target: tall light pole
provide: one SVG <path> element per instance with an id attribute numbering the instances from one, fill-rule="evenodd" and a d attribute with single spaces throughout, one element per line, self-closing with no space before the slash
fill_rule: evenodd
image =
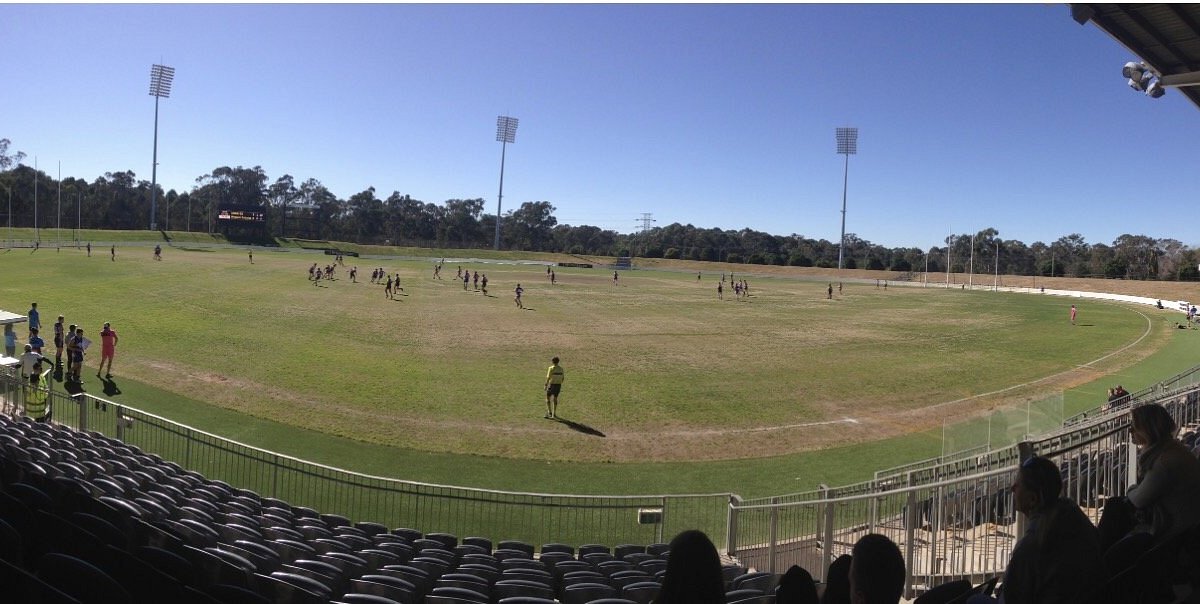
<path id="1" fill-rule="evenodd" d="M 839 253 L 838 266 L 839 272 L 843 267 L 845 232 L 846 208 L 848 177 L 848 158 L 850 154 L 856 154 L 858 129 L 853 127 L 836 128 L 837 153 L 845 155 L 844 181 L 841 229 L 841 235 L 839 243 Z"/>
<path id="2" fill-rule="evenodd" d="M 505 156 L 506 144 L 515 143 L 515 135 L 519 120 L 515 118 L 507 116 L 498 116 L 497 121 L 497 129 L 496 140 L 502 143 L 502 157 L 500 175 L 500 179 L 495 230 L 494 250 L 500 250 L 501 212 Z"/>
<path id="3" fill-rule="evenodd" d="M 4 186 L 8 194 L 8 247 L 12 247 L 13 243 L 12 234 L 12 194 L 11 187 L 7 185 L 0 185 L 0 186 Z"/>
<path id="4" fill-rule="evenodd" d="M 157 139 L 159 104 L 159 98 L 169 98 L 175 70 L 171 67 L 155 64 L 151 68 L 151 80 L 149 94 L 155 97 L 155 107 L 154 138 L 152 166 L 152 203 L 150 221 L 150 230 L 156 230 L 156 197 Z"/>
<path id="5" fill-rule="evenodd" d="M 996 238 L 995 243 L 995 248 L 996 252 L 995 257 L 994 289 L 998 291 L 998 272 L 999 250 L 999 246 L 1000 240 Z"/>

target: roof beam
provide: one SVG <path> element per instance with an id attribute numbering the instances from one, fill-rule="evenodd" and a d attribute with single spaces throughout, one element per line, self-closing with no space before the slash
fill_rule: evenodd
<path id="1" fill-rule="evenodd" d="M 1159 30 L 1154 27 L 1139 13 L 1125 7 L 1129 5 L 1120 5 L 1120 9 L 1136 24 L 1160 45 L 1166 53 L 1173 57 L 1176 64 L 1185 65 L 1186 63 L 1175 51 L 1171 42 L 1165 38 Z"/>

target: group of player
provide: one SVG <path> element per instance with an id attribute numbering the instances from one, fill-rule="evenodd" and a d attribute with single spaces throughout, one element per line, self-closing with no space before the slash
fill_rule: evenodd
<path id="1" fill-rule="evenodd" d="M 487 296 L 488 277 L 485 273 L 481 274 L 478 270 L 472 271 L 469 269 L 465 271 L 459 266 L 457 271 L 456 280 L 461 280 L 463 284 L 463 290 L 466 292 L 473 281 L 475 291 L 480 291 L 483 295 Z M 440 270 L 438 277 L 440 280 Z"/>
<path id="2" fill-rule="evenodd" d="M 747 280 L 743 279 L 739 280 L 734 280 L 734 272 L 729 273 L 729 282 L 735 294 L 735 299 L 739 300 L 748 299 L 750 288 Z M 719 300 L 723 300 L 725 291 L 726 277 L 724 271 L 721 274 L 721 280 L 717 285 L 717 296 Z M 699 281 L 702 275 L 698 272 L 697 279 Z"/>

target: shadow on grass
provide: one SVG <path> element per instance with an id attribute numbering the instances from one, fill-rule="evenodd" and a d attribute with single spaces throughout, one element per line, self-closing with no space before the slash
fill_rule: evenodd
<path id="1" fill-rule="evenodd" d="M 103 392 L 105 396 L 112 397 L 120 395 L 121 391 L 113 379 L 110 377 L 108 378 L 100 378 L 103 385 Z"/>
<path id="2" fill-rule="evenodd" d="M 171 246 L 177 250 L 193 252 L 206 252 L 211 253 L 217 251 L 213 249 L 196 247 L 175 244 Z"/>
<path id="3" fill-rule="evenodd" d="M 558 422 L 568 427 L 573 430 L 584 434 L 606 438 L 606 435 L 602 432 L 592 427 L 560 417 L 554 419 Z"/>

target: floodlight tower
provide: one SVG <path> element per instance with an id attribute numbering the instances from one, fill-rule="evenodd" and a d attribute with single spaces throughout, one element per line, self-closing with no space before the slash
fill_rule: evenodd
<path id="1" fill-rule="evenodd" d="M 844 183 L 841 228 L 841 235 L 839 243 L 839 250 L 838 269 L 841 270 L 843 266 L 845 235 L 846 203 L 846 194 L 848 182 L 848 158 L 850 154 L 856 154 L 858 129 L 854 127 L 846 127 L 844 128 L 836 128 L 837 153 L 845 155 Z"/>
<path id="2" fill-rule="evenodd" d="M 494 248 L 496 250 L 500 250 L 500 237 L 501 209 L 502 199 L 505 156 L 506 144 L 515 143 L 515 135 L 519 120 L 515 118 L 507 116 L 498 116 L 497 121 L 497 131 L 496 140 L 502 143 L 502 155 L 499 190 L 497 208 Z"/>
<path id="3" fill-rule="evenodd" d="M 159 104 L 159 98 L 169 98 L 175 70 L 171 67 L 155 64 L 151 68 L 151 80 L 149 94 L 155 97 L 155 111 L 152 174 L 152 204 L 150 220 L 150 230 L 156 230 L 156 195 L 157 139 Z"/>

